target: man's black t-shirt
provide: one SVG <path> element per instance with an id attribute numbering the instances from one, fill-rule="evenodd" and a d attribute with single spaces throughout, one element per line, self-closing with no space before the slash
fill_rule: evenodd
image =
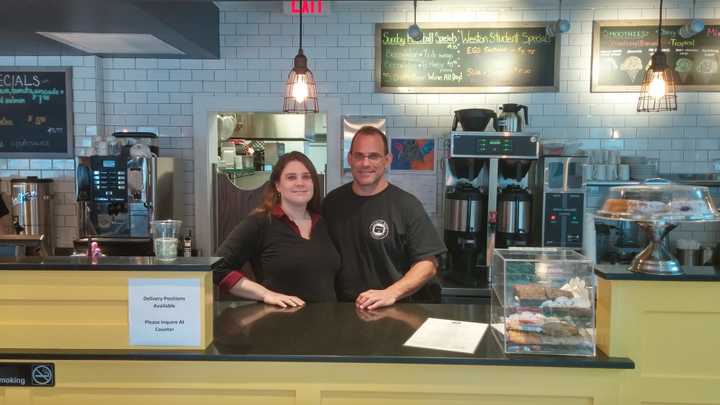
<path id="1" fill-rule="evenodd" d="M 447 249 L 419 201 L 412 195 L 391 184 L 383 191 L 375 195 L 367 197 L 356 195 L 352 190 L 352 182 L 340 187 L 328 194 L 323 203 L 323 216 L 327 222 L 331 237 L 342 258 L 342 268 L 338 277 L 338 297 L 342 300 L 354 300 L 358 294 L 369 289 L 384 289 L 401 278 L 410 268 L 417 261 L 445 253 Z M 428 290 L 424 289 L 415 294 L 415 298 L 427 296 Z"/>
<path id="2" fill-rule="evenodd" d="M 335 290 L 335 278 L 340 266 L 340 258 L 329 237 L 326 223 L 321 217 L 313 227 L 309 239 L 304 239 L 283 220 L 260 213 L 256 213 L 249 216 L 236 227 L 218 249 L 216 255 L 224 258 L 213 267 L 215 283 L 219 284 L 234 271 L 239 270 L 246 261 L 251 261 L 257 282 L 274 292 L 291 295 L 295 295 L 308 302 L 318 302 L 337 301 Z"/>

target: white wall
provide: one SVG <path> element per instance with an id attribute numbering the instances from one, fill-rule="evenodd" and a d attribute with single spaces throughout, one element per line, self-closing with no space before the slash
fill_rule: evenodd
<path id="1" fill-rule="evenodd" d="M 320 97 L 338 97 L 342 103 L 342 115 L 386 115 L 389 137 L 439 137 L 450 129 L 452 110 L 469 107 L 496 108 L 499 103 L 514 102 L 529 105 L 531 130 L 541 133 L 544 139 L 581 141 L 585 148 L 620 148 L 624 154 L 657 157 L 661 159 L 661 172 L 688 173 L 710 171 L 712 160 L 720 158 L 720 93 L 682 93 L 677 113 L 635 114 L 636 94 L 589 93 L 592 20 L 597 19 L 657 19 L 657 1 L 620 2 L 619 1 L 564 1 L 565 15 L 573 23 L 571 32 L 563 35 L 559 93 L 507 94 L 380 94 L 374 92 L 374 24 L 381 22 L 411 22 L 412 1 L 360 2 L 333 2 L 330 16 L 304 18 L 304 49 L 319 85 Z M 184 158 L 186 187 L 184 224 L 193 224 L 192 96 L 203 95 L 277 95 L 280 110 L 283 85 L 298 49 L 297 18 L 283 14 L 281 2 L 217 2 L 221 12 L 221 60 L 134 59 L 83 57 L 22 57 L 0 56 L 0 66 L 73 66 L 76 152 L 89 148 L 92 135 L 123 129 L 155 131 L 160 135 L 162 154 Z M 536 21 L 557 19 L 557 1 L 489 2 L 449 1 L 420 2 L 418 22 L 508 21 Z M 72 160 L 14 160 L 0 159 L 0 178 L 34 175 L 59 179 L 56 189 L 60 196 L 57 213 L 59 246 L 70 246 L 76 231 L 72 189 Z M 665 1 L 667 18 L 689 17 L 689 1 Z M 720 1 L 699 1 L 697 14 L 705 19 L 720 15 Z M 715 227 L 694 226 L 698 238 L 710 241 L 720 237 Z M 425 187 L 434 187 L 434 177 L 418 177 Z M 609 139 L 612 127 L 620 132 L 620 139 Z M 7 182 L 3 181 L 3 191 L 7 194 Z M 408 180 L 396 177 L 400 183 Z"/>

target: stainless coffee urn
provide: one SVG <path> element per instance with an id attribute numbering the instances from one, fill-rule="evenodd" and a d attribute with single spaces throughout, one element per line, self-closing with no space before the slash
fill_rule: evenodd
<path id="1" fill-rule="evenodd" d="M 448 248 L 448 261 L 455 270 L 461 282 L 474 284 L 479 277 L 477 266 L 479 259 L 483 257 L 486 239 L 485 230 L 487 210 L 487 196 L 483 191 L 465 187 L 461 187 L 445 194 L 445 205 L 444 228 L 445 242 Z"/>
<path id="2" fill-rule="evenodd" d="M 53 255 L 56 244 L 54 232 L 53 197 L 51 190 L 53 179 L 42 179 L 33 176 L 22 179 L 11 179 L 12 212 L 13 224 L 16 235 L 43 235 L 40 245 L 42 254 Z"/>
<path id="3" fill-rule="evenodd" d="M 527 246 L 530 240 L 531 230 L 531 215 L 532 197 L 528 191 L 518 187 L 510 187 L 503 190 L 499 196 L 498 207 L 498 225 L 496 247 L 503 248 L 511 246 Z"/>

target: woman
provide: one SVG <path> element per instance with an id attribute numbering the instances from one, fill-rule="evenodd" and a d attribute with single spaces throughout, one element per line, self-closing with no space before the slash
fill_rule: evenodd
<path id="1" fill-rule="evenodd" d="M 215 267 L 214 279 L 221 289 L 239 297 L 260 301 L 285 308 L 302 306 L 307 302 L 336 301 L 334 286 L 335 277 L 340 267 L 340 257 L 330 239 L 326 224 L 319 214 L 320 208 L 319 180 L 312 162 L 301 152 L 290 152 L 279 159 L 272 172 L 260 205 L 251 215 L 236 226 L 215 254 L 223 258 Z M 251 280 L 238 270 L 249 260 L 253 266 L 255 281 Z"/>

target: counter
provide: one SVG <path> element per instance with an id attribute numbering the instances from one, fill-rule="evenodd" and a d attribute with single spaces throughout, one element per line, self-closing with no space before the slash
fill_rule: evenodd
<path id="1" fill-rule="evenodd" d="M 198 361 L 244 361 L 366 363 L 441 364 L 625 369 L 634 368 L 633 362 L 626 358 L 610 358 L 601 353 L 596 357 L 543 356 L 527 355 L 521 356 L 505 355 L 489 329 L 474 354 L 468 354 L 407 347 L 402 345 L 428 317 L 485 323 L 489 322 L 490 305 L 420 304 L 399 304 L 393 307 L 377 311 L 357 311 L 352 303 L 314 303 L 298 309 L 281 309 L 254 303 L 219 303 L 215 323 L 215 342 L 204 351 L 189 352 L 107 351 L 99 350 L 49 351 L 45 350 L 1 351 L 4 358 L 28 358 L 94 360 L 175 360 Z"/>
<path id="2" fill-rule="evenodd" d="M 666 282 L 689 281 L 720 281 L 720 272 L 712 266 L 689 266 L 683 268 L 683 274 L 673 275 L 657 275 L 632 272 L 628 270 L 629 265 L 598 265 L 595 272 L 598 277 L 607 280 L 661 281 Z"/>
<path id="3" fill-rule="evenodd" d="M 187 350 L 205 348 L 212 342 L 213 302 L 213 286 L 211 266 L 218 258 L 178 258 L 172 261 L 160 261 L 152 257 L 103 257 L 92 259 L 85 257 L 22 257 L 18 258 L 0 258 L 0 347 L 20 350 L 42 348 L 55 350 L 74 349 L 126 349 L 131 347 L 128 342 L 129 326 L 129 284 L 139 282 L 159 283 L 164 286 L 173 283 L 189 281 L 200 288 L 199 296 L 192 296 L 200 308 L 200 341 L 198 345 L 183 348 Z M 175 350 L 183 349 L 179 347 L 169 347 Z"/>
<path id="4" fill-rule="evenodd" d="M 427 317 L 487 322 L 490 308 L 486 305 L 404 304 L 373 312 L 357 312 L 352 304 L 311 304 L 298 310 L 282 310 L 259 304 L 226 303 L 217 305 L 215 321 L 215 342 L 205 350 L 190 352 L 175 352 L 112 350 L 0 350 L 0 363 L 21 362 L 53 364 L 55 372 L 55 386 L 51 388 L 0 388 L 0 397 L 8 404 L 26 404 L 39 402 L 125 404 L 129 403 L 218 404 L 443 404 L 522 403 L 545 404 L 618 404 L 622 379 L 634 366 L 631 359 L 599 357 L 505 356 L 489 330 L 474 354 L 465 354 L 403 347 L 403 343 Z"/>
<path id="5" fill-rule="evenodd" d="M 93 259 L 83 256 L 52 256 L 48 257 L 0 257 L 0 270 L 34 270 L 57 271 L 75 270 L 86 271 L 123 271 L 127 270 L 136 271 L 170 271 L 207 272 L 212 264 L 216 262 L 219 258 L 207 257 L 180 257 L 170 261 L 161 261 L 154 257 L 123 257 L 119 256 L 105 257 L 100 257 Z"/>
<path id="6" fill-rule="evenodd" d="M 720 397 L 720 351 L 715 349 L 720 339 L 720 307 L 717 302 L 720 292 L 720 277 L 712 267 L 686 267 L 684 275 L 663 277 L 629 272 L 626 266 L 597 266 L 597 317 L 598 348 L 610 356 L 628 356 L 635 362 L 636 368 L 628 372 L 624 381 L 624 403 L 635 404 L 717 404 Z"/>
<path id="7" fill-rule="evenodd" d="M 599 355 L 593 358 L 523 355 L 504 355 L 490 330 L 473 355 L 403 347 L 402 343 L 429 317 L 488 322 L 489 307 L 485 305 L 403 304 L 373 312 L 357 312 L 352 304 L 312 304 L 296 310 L 282 310 L 259 304 L 215 302 L 212 323 L 214 327 L 214 343 L 197 350 L 155 350 L 151 348 L 50 348 L 37 345 L 36 334 L 28 333 L 25 338 L 36 346 L 0 350 L 0 366 L 14 363 L 51 365 L 54 369 L 54 387 L 0 387 L 0 401 L 4 404 L 65 403 L 101 403 L 105 405 L 134 403 L 277 404 L 487 404 L 504 403 L 561 404 L 717 404 L 720 375 L 720 352 L 713 349 L 720 339 L 720 311 L 716 303 L 720 290 L 717 280 L 698 281 L 677 279 L 654 280 L 633 274 L 634 279 L 616 279 L 623 268 L 598 268 L 597 322 Z M 109 303 L 86 284 L 74 285 L 89 276 L 95 283 L 120 273 L 136 277 L 143 274 L 162 275 L 161 271 L 70 271 L 75 280 L 54 287 L 71 302 L 78 299 L 84 306 L 69 306 L 73 315 L 56 318 L 53 324 L 64 326 L 67 336 L 81 327 L 105 328 L 119 322 L 123 306 Z M 7 317 L 9 286 L 7 274 L 42 275 L 70 275 L 61 271 L 0 270 L 0 317 Z M 44 305 L 42 295 L 16 306 L 15 324 Z M 116 315 L 111 322 L 99 316 L 105 309 Z M 45 334 L 44 343 L 66 337 Z M 120 287 L 110 288 L 117 301 Z M 89 294 L 91 305 L 81 299 Z M 0 319 L 6 332 L 7 319 Z M 13 286 L 23 285 L 18 278 Z"/>

